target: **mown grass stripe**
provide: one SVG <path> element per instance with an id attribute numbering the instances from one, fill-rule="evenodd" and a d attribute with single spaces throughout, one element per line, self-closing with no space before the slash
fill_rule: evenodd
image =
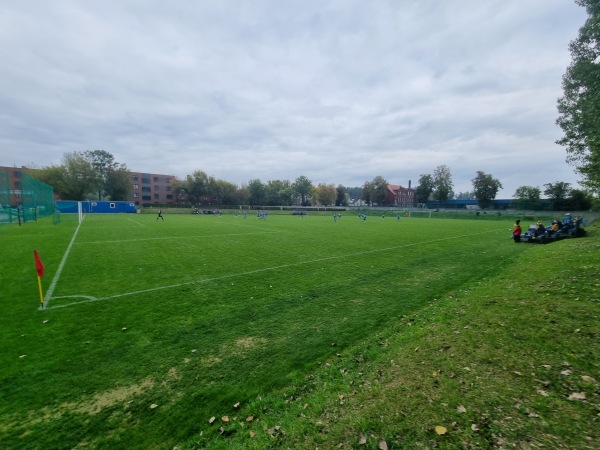
<path id="1" fill-rule="evenodd" d="M 397 250 L 420 245 L 425 245 L 445 241 L 469 237 L 501 231 L 500 229 L 494 229 L 481 232 L 457 236 L 448 237 L 421 242 L 415 242 L 398 246 L 376 249 L 367 250 L 343 255 L 338 255 L 306 261 L 252 270 L 240 273 L 229 274 L 217 277 L 180 283 L 140 290 L 99 298 L 83 295 L 72 295 L 61 297 L 55 297 L 56 299 L 77 297 L 88 298 L 87 300 L 60 305 L 45 309 L 53 309 L 64 308 L 81 304 L 108 300 L 123 297 L 177 288 L 196 284 L 212 282 L 227 279 L 247 276 L 263 272 L 274 271 L 282 269 L 327 261 L 349 258 L 370 254 Z"/>

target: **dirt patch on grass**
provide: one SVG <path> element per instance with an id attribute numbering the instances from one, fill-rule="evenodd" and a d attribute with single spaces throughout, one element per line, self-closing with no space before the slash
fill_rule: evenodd
<path id="1" fill-rule="evenodd" d="M 96 414 L 106 407 L 109 407 L 141 394 L 145 390 L 153 387 L 155 383 L 153 378 L 149 377 L 140 382 L 140 383 L 129 386 L 120 387 L 97 394 L 88 402 L 70 403 L 61 404 L 61 408 L 67 409 L 75 412 L 91 414 Z"/>
<path id="2" fill-rule="evenodd" d="M 241 356 L 253 349 L 265 345 L 268 339 L 252 337 L 246 337 L 244 338 L 240 338 L 230 343 L 225 343 L 221 345 L 219 355 L 225 355 L 225 357 L 234 356 Z M 207 365 L 213 365 L 221 362 L 222 358 L 218 356 L 211 356 L 211 357 L 203 359 L 203 363 Z"/>
<path id="3" fill-rule="evenodd" d="M 74 412 L 92 415 L 98 414 L 102 409 L 130 399 L 142 393 L 146 390 L 153 387 L 155 384 L 154 378 L 148 377 L 139 383 L 134 385 L 116 388 L 97 394 L 88 401 L 84 400 L 77 402 L 72 402 L 64 403 L 57 407 L 44 407 L 39 410 L 29 412 L 26 420 L 19 419 L 15 418 L 14 422 L 7 425 L 14 427 L 31 427 L 43 422 L 61 419 L 66 412 Z M 9 428 L 1 426 L 0 431 L 3 431 Z"/>
<path id="4" fill-rule="evenodd" d="M 217 357 L 207 357 L 209 358 L 204 358 L 202 359 L 202 363 L 205 365 L 210 366 L 218 364 L 222 361 L 222 359 Z"/>
<path id="5" fill-rule="evenodd" d="M 238 339 L 235 343 L 237 347 L 247 348 L 251 348 L 255 346 L 263 343 L 267 341 L 264 339 L 259 339 L 251 337 L 247 337 L 249 338 Z"/>
<path id="6" fill-rule="evenodd" d="M 256 347 L 264 345 L 268 341 L 263 338 L 247 337 L 245 338 L 241 338 L 234 341 L 233 345 L 227 347 L 222 349 L 227 353 L 235 355 L 242 355 L 246 352 Z"/>

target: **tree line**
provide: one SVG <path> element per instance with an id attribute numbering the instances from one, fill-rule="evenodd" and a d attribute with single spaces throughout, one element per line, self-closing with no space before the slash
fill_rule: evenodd
<path id="1" fill-rule="evenodd" d="M 305 176 L 300 176 L 293 182 L 286 180 L 271 180 L 265 183 L 258 179 L 252 179 L 246 184 L 239 186 L 224 180 L 217 179 L 208 175 L 203 171 L 198 170 L 181 180 L 175 180 L 173 188 L 178 200 L 195 206 L 206 205 L 238 205 L 242 204 L 256 206 L 290 206 L 297 205 L 308 206 L 312 205 L 337 206 L 347 206 L 349 199 L 346 186 L 321 183 L 316 186 Z"/>
<path id="2" fill-rule="evenodd" d="M 241 186 L 211 176 L 198 169 L 183 179 L 173 179 L 172 190 L 176 203 L 184 206 L 221 205 L 283 206 L 301 205 L 346 206 L 359 199 L 368 205 L 387 205 L 389 181 L 380 175 L 365 183 L 361 187 L 348 187 L 325 183 L 315 184 L 305 176 L 300 176 L 292 182 L 288 180 L 271 180 L 265 183 L 258 179 L 253 179 Z M 62 164 L 35 169 L 31 175 L 52 186 L 61 199 L 82 200 L 94 198 L 99 200 L 126 201 L 131 198 L 133 184 L 130 172 L 125 164 L 116 162 L 112 154 L 104 150 L 66 153 L 62 159 Z M 451 169 L 445 165 L 440 165 L 430 174 L 421 174 L 415 190 L 415 201 L 418 206 L 433 200 L 444 201 L 456 199 L 476 199 L 481 209 L 489 208 L 502 186 L 501 182 L 490 174 L 478 170 L 472 181 L 473 191 L 454 193 Z M 557 209 L 588 210 L 592 205 L 594 198 L 591 192 L 573 189 L 565 181 L 545 184 L 543 194 L 550 198 Z M 513 196 L 521 206 L 536 209 L 540 207 L 542 190 L 538 187 L 520 186 Z"/>
<path id="3" fill-rule="evenodd" d="M 62 158 L 62 164 L 48 166 L 31 170 L 31 175 L 37 179 L 53 187 L 55 194 L 64 199 L 80 201 L 92 198 L 103 199 L 108 199 L 113 201 L 128 200 L 132 192 L 132 185 L 131 174 L 126 165 L 115 161 L 113 155 L 103 150 L 87 151 L 65 153 Z"/>
<path id="4" fill-rule="evenodd" d="M 349 192 L 355 192 L 357 188 L 346 188 L 345 186 L 322 183 L 315 186 L 306 176 L 300 176 L 293 182 L 286 180 L 271 180 L 265 183 L 258 179 L 254 179 L 240 186 L 230 182 L 210 176 L 203 171 L 198 170 L 182 179 L 173 179 L 172 190 L 176 203 L 187 206 L 216 205 L 237 205 L 290 206 L 299 204 L 303 206 L 316 205 L 335 206 L 347 206 L 351 198 Z M 52 186 L 59 198 L 79 201 L 91 199 L 118 201 L 130 200 L 133 189 L 131 172 L 125 164 L 116 162 L 112 154 L 104 150 L 77 151 L 64 154 L 60 164 L 30 169 L 31 175 L 37 179 Z"/>

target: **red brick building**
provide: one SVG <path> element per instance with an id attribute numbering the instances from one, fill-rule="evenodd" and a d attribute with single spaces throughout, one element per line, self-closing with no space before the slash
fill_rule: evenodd
<path id="1" fill-rule="evenodd" d="M 22 173 L 26 170 L 21 168 L 4 166 L 0 166 L 0 171 L 1 171 L 8 175 L 8 185 L 5 185 L 6 179 L 2 176 L 2 184 L 0 188 L 5 193 L 7 189 L 9 193 L 9 198 L 3 198 L 3 201 L 6 205 L 15 207 L 21 203 L 21 191 L 22 187 L 21 180 Z"/>
<path id="2" fill-rule="evenodd" d="M 146 204 L 176 204 L 176 196 L 173 187 L 173 182 L 177 177 L 170 175 L 136 172 L 131 172 L 132 182 L 132 195 L 129 199 L 137 205 Z"/>
<path id="3" fill-rule="evenodd" d="M 410 187 L 411 184 L 409 180 L 409 187 L 405 188 L 399 185 L 388 185 L 387 190 L 386 204 L 391 205 L 398 207 L 413 207 L 416 205 L 416 201 L 415 190 Z"/>

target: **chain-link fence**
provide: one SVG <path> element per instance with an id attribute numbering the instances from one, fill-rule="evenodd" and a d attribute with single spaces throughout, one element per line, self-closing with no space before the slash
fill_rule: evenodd
<path id="1" fill-rule="evenodd" d="M 13 215 L 14 215 L 16 219 L 16 209 L 13 214 L 13 208 L 11 208 L 10 181 L 8 172 L 0 169 L 0 224 L 7 223 L 12 223 Z"/>
<path id="2" fill-rule="evenodd" d="M 27 222 L 54 215 L 55 211 L 54 204 L 54 194 L 52 186 L 43 183 L 33 178 L 24 172 L 19 172 L 19 178 L 14 180 L 12 187 L 9 171 L 0 171 L 0 224 Z"/>

